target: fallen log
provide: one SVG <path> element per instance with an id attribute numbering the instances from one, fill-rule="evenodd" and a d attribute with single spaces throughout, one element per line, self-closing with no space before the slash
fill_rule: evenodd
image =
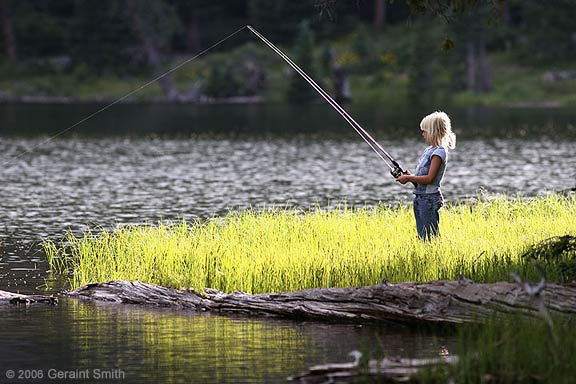
<path id="1" fill-rule="evenodd" d="M 53 304 L 57 304 L 58 300 L 55 296 L 35 295 L 27 295 L 16 293 L 9 292 L 0 290 L 0 304 L 30 304 L 34 303 Z"/>
<path id="2" fill-rule="evenodd" d="M 209 288 L 200 295 L 192 290 L 179 290 L 136 281 L 115 281 L 88 284 L 65 294 L 72 297 L 108 302 L 147 305 L 226 313 L 233 313 L 342 321 L 381 321 L 455 323 L 472 322 L 494 314 L 519 314 L 536 317 L 545 309 L 548 313 L 572 316 L 576 314 L 576 288 L 562 285 L 542 284 L 535 288 L 527 284 L 501 282 L 489 284 L 478 284 L 462 281 L 436 281 L 425 283 L 382 284 L 355 288 L 321 288 L 282 293 L 250 294 L 239 292 L 227 294 Z"/>

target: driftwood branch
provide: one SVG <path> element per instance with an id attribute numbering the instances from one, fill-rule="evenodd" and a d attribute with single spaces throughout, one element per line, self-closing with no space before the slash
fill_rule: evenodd
<path id="1" fill-rule="evenodd" d="M 53 304 L 57 304 L 58 300 L 55 296 L 35 295 L 27 295 L 16 293 L 9 292 L 0 290 L 0 304 L 30 304 L 34 303 Z"/>
<path id="2" fill-rule="evenodd" d="M 544 305 L 550 314 L 562 314 L 572 316 L 576 314 L 576 287 L 549 284 L 535 296 L 519 284 L 504 282 L 488 284 L 478 284 L 462 281 L 437 281 L 426 283 L 415 283 L 385 284 L 355 288 L 331 288 L 313 289 L 284 293 L 248 294 L 239 292 L 228 294 L 208 288 L 202 295 L 190 290 L 185 291 L 134 281 L 112 281 L 108 282 L 88 284 L 66 294 L 70 296 L 98 301 L 183 308 L 192 310 L 315 319 L 345 321 L 381 321 L 455 323 L 472 322 L 493 314 L 520 314 L 538 317 Z"/>
<path id="3" fill-rule="evenodd" d="M 372 382 L 386 383 L 407 382 L 413 382 L 412 377 L 425 368 L 437 367 L 458 364 L 458 356 L 443 356 L 438 358 L 418 359 L 412 359 L 396 357 L 386 357 L 380 360 L 375 359 L 371 359 L 361 365 L 362 354 L 358 351 L 353 351 L 348 354 L 353 357 L 355 361 L 346 363 L 331 363 L 313 366 L 304 372 L 297 375 L 288 377 L 288 380 L 303 383 L 349 383 L 362 382 L 362 379 Z"/>

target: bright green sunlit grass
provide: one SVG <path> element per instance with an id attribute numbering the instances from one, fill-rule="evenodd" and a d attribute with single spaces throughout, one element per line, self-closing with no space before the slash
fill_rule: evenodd
<path id="1" fill-rule="evenodd" d="M 429 243 L 417 240 L 411 206 L 368 208 L 353 208 L 342 206 L 336 209 L 299 212 L 289 210 L 247 211 L 231 213 L 224 217 L 194 222 L 162 223 L 156 226 L 133 226 L 95 234 L 88 232 L 78 238 L 70 234 L 62 244 L 47 241 L 45 248 L 53 272 L 71 275 L 71 286 L 117 279 L 136 280 L 180 288 L 191 287 L 200 290 L 209 286 L 226 292 L 241 291 L 252 293 L 290 291 L 314 287 L 346 287 L 376 284 L 384 278 L 391 282 L 454 279 L 459 273 L 479 282 L 509 280 L 509 271 L 536 278 L 532 266 L 520 257 L 529 246 L 549 237 L 576 234 L 576 206 L 574 197 L 549 196 L 527 200 L 502 198 L 474 203 L 449 206 L 441 210 L 441 236 Z"/>

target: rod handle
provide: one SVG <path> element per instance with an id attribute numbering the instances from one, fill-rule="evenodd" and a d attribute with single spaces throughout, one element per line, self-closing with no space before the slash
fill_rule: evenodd
<path id="1" fill-rule="evenodd" d="M 400 176 L 404 174 L 408 174 L 409 172 L 401 167 L 397 161 L 393 160 L 392 162 L 393 166 L 390 171 L 391 175 L 396 179 Z M 415 188 L 417 184 L 414 182 L 410 182 L 412 183 Z"/>

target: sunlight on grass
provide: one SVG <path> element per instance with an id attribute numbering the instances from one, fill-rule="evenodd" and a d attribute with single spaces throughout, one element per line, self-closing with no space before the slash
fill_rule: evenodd
<path id="1" fill-rule="evenodd" d="M 278 209 L 257 212 L 248 210 L 206 220 L 123 227 L 115 231 L 87 232 L 77 238 L 70 233 L 61 244 L 47 241 L 44 245 L 53 273 L 69 275 L 71 287 L 116 279 L 137 280 L 179 288 L 192 287 L 199 291 L 208 286 L 227 292 L 242 291 L 251 293 L 289 291 L 315 287 L 346 287 L 376 284 L 384 278 L 391 282 L 455 279 L 457 274 L 462 274 L 478 282 L 509 280 L 509 272 L 513 270 L 523 276 L 538 278 L 530 263 L 526 263 L 521 256 L 529 246 L 549 237 L 576 234 L 576 206 L 574 198 L 549 196 L 529 200 L 501 198 L 469 204 L 459 204 L 443 208 L 441 216 L 442 237 L 427 243 L 417 240 L 411 206 L 367 208 L 353 208 L 343 205 L 336 209 L 318 209 L 305 212 Z"/>

